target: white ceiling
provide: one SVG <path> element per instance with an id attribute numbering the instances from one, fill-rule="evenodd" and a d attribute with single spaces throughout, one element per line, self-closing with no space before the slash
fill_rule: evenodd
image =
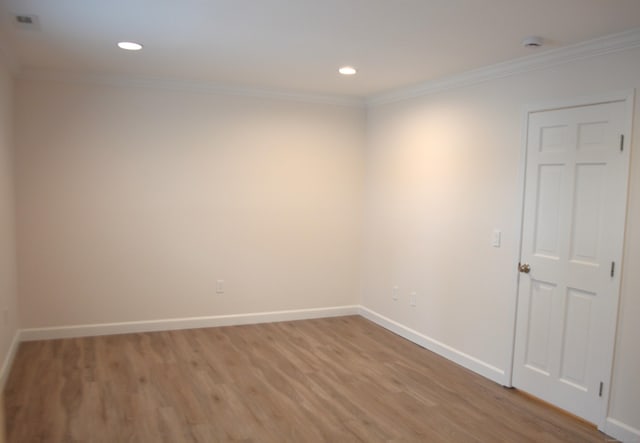
<path id="1" fill-rule="evenodd" d="M 500 62 L 626 30 L 640 26 L 640 0 L 54 0 L 0 0 L 3 39 L 24 68 L 108 74 L 214 83 L 218 85 L 361 97 L 408 86 Z M 39 30 L 25 30 L 14 23 L 13 14 L 36 14 L 39 19 Z M 545 38 L 545 47 L 534 50 L 523 48 L 520 43 L 523 37 L 535 34 Z M 115 43 L 122 40 L 138 41 L 146 46 L 142 52 L 132 53 L 119 50 Z M 345 63 L 358 67 L 359 75 L 352 77 L 341 77 L 336 70 Z"/>

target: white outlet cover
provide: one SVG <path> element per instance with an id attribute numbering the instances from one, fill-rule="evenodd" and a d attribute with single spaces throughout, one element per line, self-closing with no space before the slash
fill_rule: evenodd
<path id="1" fill-rule="evenodd" d="M 496 248 L 499 248 L 501 245 L 501 231 L 498 229 L 494 229 L 492 235 L 492 246 Z"/>

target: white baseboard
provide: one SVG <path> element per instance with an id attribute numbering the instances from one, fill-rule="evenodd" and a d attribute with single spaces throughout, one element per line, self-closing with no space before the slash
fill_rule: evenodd
<path id="1" fill-rule="evenodd" d="M 359 306 L 341 306 L 333 307 L 281 311 L 200 317 L 128 322 L 54 327 L 23 329 L 20 336 L 22 341 L 44 340 L 93 336 L 123 334 L 128 333 L 147 332 L 201 328 L 288 321 L 351 315 L 359 315 Z"/>
<path id="2" fill-rule="evenodd" d="M 505 371 L 500 369 L 438 341 L 422 334 L 380 314 L 365 307 L 360 306 L 360 315 L 389 330 L 419 345 L 448 359 L 501 385 L 506 385 L 507 383 Z"/>
<path id="3" fill-rule="evenodd" d="M 624 443 L 636 443 L 640 442 L 640 430 L 636 429 L 617 420 L 610 417 L 606 419 L 604 428 L 600 430 L 606 434 Z"/>
<path id="4" fill-rule="evenodd" d="M 4 361 L 0 370 L 0 393 L 4 392 L 4 388 L 10 372 L 18 348 L 21 341 L 21 330 L 16 330 L 10 346 L 6 355 Z"/>

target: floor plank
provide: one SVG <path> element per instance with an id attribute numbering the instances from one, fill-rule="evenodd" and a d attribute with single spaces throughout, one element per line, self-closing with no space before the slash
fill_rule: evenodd
<path id="1" fill-rule="evenodd" d="M 587 424 L 559 412 L 516 391 L 503 388 L 358 316 L 266 324 L 21 343 L 5 391 L 6 429 L 8 443 L 47 442 L 279 442 L 603 442 L 611 440 Z"/>

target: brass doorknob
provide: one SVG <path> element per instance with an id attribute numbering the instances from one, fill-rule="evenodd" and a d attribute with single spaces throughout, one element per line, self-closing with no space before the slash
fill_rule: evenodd
<path id="1" fill-rule="evenodd" d="M 519 271 L 523 273 L 527 273 L 527 275 L 530 271 L 531 270 L 530 265 L 525 263 L 526 264 L 519 264 L 518 269 L 519 267 Z"/>

